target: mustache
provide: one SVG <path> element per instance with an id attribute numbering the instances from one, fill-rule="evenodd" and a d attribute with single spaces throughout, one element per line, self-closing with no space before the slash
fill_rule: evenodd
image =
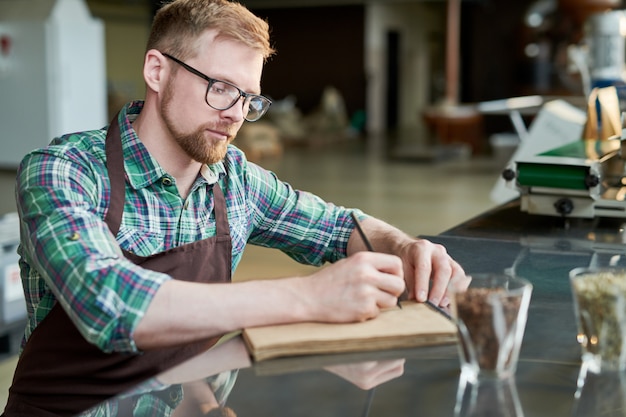
<path id="1" fill-rule="evenodd" d="M 237 133 L 238 129 L 236 125 L 232 123 L 227 123 L 220 122 L 216 123 L 209 123 L 205 125 L 205 129 L 210 130 L 221 132 L 226 134 L 229 138 L 233 138 Z"/>

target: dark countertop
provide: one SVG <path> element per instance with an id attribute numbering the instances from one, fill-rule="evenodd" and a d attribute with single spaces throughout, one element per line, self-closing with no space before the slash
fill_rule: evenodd
<path id="1" fill-rule="evenodd" d="M 548 416 L 553 417 L 626 416 L 626 375 L 590 375 L 578 386 L 580 367 L 580 348 L 576 341 L 576 326 L 568 275 L 572 268 L 595 265 L 623 264 L 626 253 L 622 220 L 608 219 L 578 220 L 530 215 L 521 212 L 515 200 L 435 236 L 424 236 L 445 246 L 469 273 L 510 271 L 531 281 L 534 285 L 519 366 L 512 386 L 503 384 L 464 387 L 459 384 L 460 369 L 455 345 L 435 346 L 406 350 L 279 359 L 249 365 L 243 359 L 234 386 L 224 402 L 239 416 L 321 416 L 325 417 L 366 416 Z M 401 374 L 373 387 L 374 369 L 379 366 L 404 364 Z M 212 359 L 209 351 L 204 360 L 192 366 L 197 375 L 208 377 L 216 372 L 216 360 L 228 368 L 222 356 Z M 242 343 L 236 336 L 231 343 Z M 349 372 L 350 378 L 337 376 Z"/>

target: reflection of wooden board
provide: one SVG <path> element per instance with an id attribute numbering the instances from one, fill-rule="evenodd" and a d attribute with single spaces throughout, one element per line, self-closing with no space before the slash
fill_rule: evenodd
<path id="1" fill-rule="evenodd" d="M 410 301 L 402 302 L 403 309 L 394 308 L 384 311 L 374 319 L 363 322 L 338 324 L 322 323 L 300 323 L 249 328 L 243 331 L 244 340 L 250 353 L 256 361 L 279 357 L 305 355 L 397 349 L 451 343 L 456 342 L 457 329 L 453 322 L 423 304 Z"/>
<path id="2" fill-rule="evenodd" d="M 410 359 L 431 360 L 451 360 L 458 361 L 458 350 L 456 344 L 446 344 L 396 349 L 328 354 L 281 357 L 254 362 L 254 371 L 256 375 L 278 375 L 317 370 L 332 366 L 356 364 L 370 362 L 392 361 L 402 359 L 406 360 Z"/>

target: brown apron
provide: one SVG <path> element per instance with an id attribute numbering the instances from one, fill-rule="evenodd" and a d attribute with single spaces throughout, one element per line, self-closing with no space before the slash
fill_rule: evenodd
<path id="1" fill-rule="evenodd" d="M 19 359 L 11 388 L 4 416 L 43 416 L 74 415 L 129 389 L 141 382 L 201 352 L 214 344 L 218 337 L 178 347 L 147 351 L 142 354 L 105 353 L 84 339 L 58 302 L 46 317 L 33 331 Z M 167 273 L 176 279 L 197 282 L 231 282 L 231 239 L 224 195 L 217 182 L 213 187 L 216 236 L 170 249 L 147 257 L 141 257 L 124 251 L 124 255 L 133 262 L 147 269 Z M 123 212 L 125 196 L 125 180 L 122 147 L 118 122 L 115 116 L 108 131 L 106 143 L 107 167 L 111 184 L 111 197 L 105 221 L 114 235 L 118 232 Z"/>

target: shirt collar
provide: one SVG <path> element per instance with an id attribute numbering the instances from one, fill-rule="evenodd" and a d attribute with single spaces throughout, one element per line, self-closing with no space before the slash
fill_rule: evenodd
<path id="1" fill-rule="evenodd" d="M 118 116 L 118 120 L 120 127 L 120 133 L 122 141 L 125 169 L 130 184 L 133 188 L 138 189 L 146 187 L 156 182 L 161 181 L 162 178 L 169 175 L 150 154 L 138 137 L 133 127 L 132 123 L 137 117 L 143 108 L 144 101 L 131 101 L 123 107 Z M 211 165 L 203 165 L 200 172 L 200 176 L 209 184 L 214 184 L 221 178 L 226 175 L 225 164 L 221 161 Z"/>

